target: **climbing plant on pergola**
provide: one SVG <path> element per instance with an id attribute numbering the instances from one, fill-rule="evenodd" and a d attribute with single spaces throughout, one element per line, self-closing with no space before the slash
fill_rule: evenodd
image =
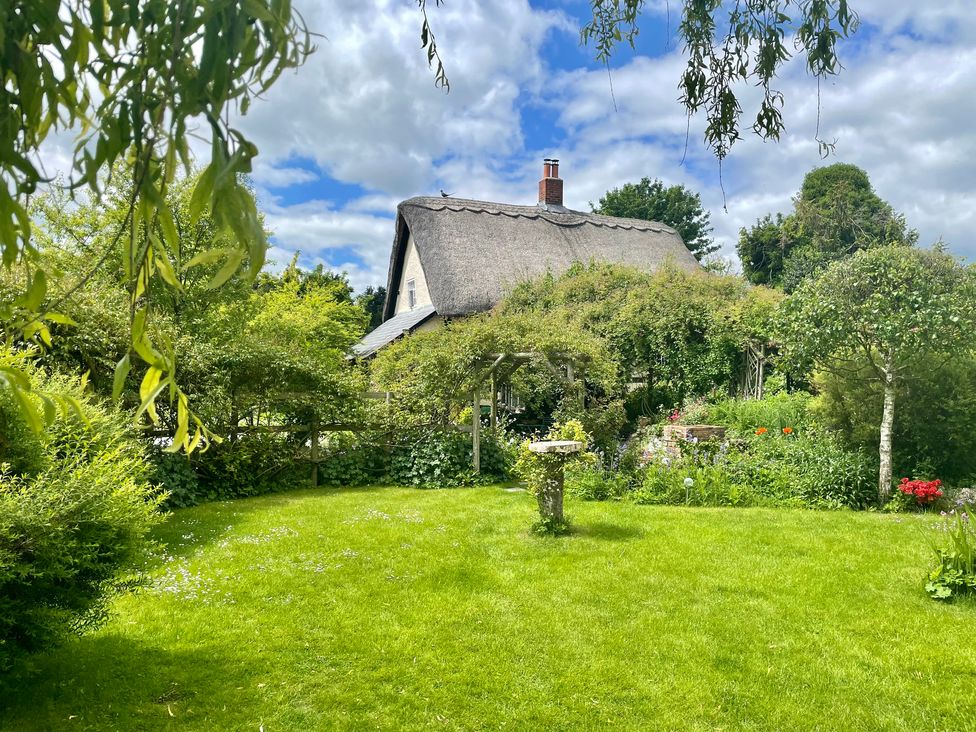
<path id="1" fill-rule="evenodd" d="M 472 430 L 480 429 L 481 400 L 486 392 L 496 396 L 499 387 L 527 365 L 546 375 L 545 386 L 582 399 L 586 393 L 613 393 L 619 386 L 619 368 L 600 338 L 556 316 L 547 314 L 488 314 L 453 322 L 438 330 L 410 335 L 382 350 L 371 364 L 371 376 L 375 388 L 395 394 L 389 406 L 388 418 L 401 427 L 437 429 L 457 425 L 466 409 L 473 408 Z M 490 426 L 497 425 L 498 407 L 494 396 Z"/>
<path id="2" fill-rule="evenodd" d="M 575 377 L 575 368 L 573 357 L 565 354 L 556 354 L 548 355 L 543 351 L 527 352 L 516 352 L 490 353 L 486 359 L 482 359 L 476 364 L 481 367 L 488 366 L 488 370 L 481 380 L 473 384 L 471 395 L 472 411 L 472 467 L 475 472 L 480 472 L 480 446 L 481 406 L 483 391 L 486 386 L 490 388 L 490 405 L 489 428 L 496 429 L 498 425 L 498 391 L 500 386 L 513 376 L 516 371 L 524 365 L 533 363 L 541 365 L 550 372 L 555 379 L 563 385 L 565 396 L 573 396 L 581 400 L 585 399 L 585 395 Z"/>

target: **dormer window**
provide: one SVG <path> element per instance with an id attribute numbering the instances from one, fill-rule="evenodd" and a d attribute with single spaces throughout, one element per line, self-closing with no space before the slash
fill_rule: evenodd
<path id="1" fill-rule="evenodd" d="M 407 292 L 407 299 L 409 308 L 411 309 L 415 308 L 417 300 L 416 289 L 416 279 L 411 279 L 406 282 Z"/>

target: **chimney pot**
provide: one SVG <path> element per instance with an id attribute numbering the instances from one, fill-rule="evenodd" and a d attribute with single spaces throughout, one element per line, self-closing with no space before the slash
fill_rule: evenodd
<path id="1" fill-rule="evenodd" d="M 550 205 L 563 206 L 563 182 L 558 175 L 558 160 L 546 158 L 544 162 L 543 178 L 539 183 L 539 205 Z"/>

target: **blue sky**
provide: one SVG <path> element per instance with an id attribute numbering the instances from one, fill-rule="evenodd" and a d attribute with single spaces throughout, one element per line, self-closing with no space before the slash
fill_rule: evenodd
<path id="1" fill-rule="evenodd" d="M 298 250 L 305 265 L 323 264 L 347 272 L 356 288 L 385 283 L 396 202 L 414 195 L 436 195 L 441 188 L 460 197 L 533 204 L 543 157 L 560 157 L 568 206 L 585 209 L 609 188 L 647 176 L 687 185 L 703 195 L 725 256 L 733 258 L 738 229 L 767 213 L 787 210 L 805 172 L 821 163 L 814 137 L 817 109 L 816 85 L 796 62 L 784 70 L 778 85 L 786 94 L 787 135 L 776 145 L 750 137 L 737 144 L 724 167 L 724 197 L 719 184 L 718 165 L 701 143 L 701 121 L 694 120 L 684 162 L 686 122 L 676 88 L 683 61 L 675 34 L 677 2 L 671 3 L 670 34 L 663 1 L 647 3 L 636 52 L 622 46 L 612 63 L 617 109 L 613 105 L 606 71 L 577 40 L 590 3 L 573 0 L 450 0 L 429 12 L 453 86 L 449 95 L 436 89 L 419 47 L 419 18 L 414 0 L 362 0 L 353 4 L 294 0 L 311 27 L 327 37 L 304 67 L 284 78 L 240 123 L 262 151 L 254 178 L 274 239 L 273 256 L 283 262 Z M 976 147 L 971 121 L 976 113 L 976 2 L 951 0 L 934 5 L 892 0 L 852 0 L 862 19 L 861 32 L 843 48 L 844 73 L 820 89 L 822 135 L 838 142 L 834 159 L 866 168 L 879 194 L 905 213 L 925 244 L 943 238 L 958 255 L 976 255 L 976 178 L 970 170 Z"/>

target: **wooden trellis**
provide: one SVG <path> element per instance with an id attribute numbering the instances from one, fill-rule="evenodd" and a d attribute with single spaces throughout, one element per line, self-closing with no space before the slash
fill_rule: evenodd
<path id="1" fill-rule="evenodd" d="M 751 342 L 744 351 L 744 366 L 741 379 L 741 394 L 744 399 L 762 399 L 764 387 L 766 365 L 768 360 L 767 344 L 763 342 Z"/>

